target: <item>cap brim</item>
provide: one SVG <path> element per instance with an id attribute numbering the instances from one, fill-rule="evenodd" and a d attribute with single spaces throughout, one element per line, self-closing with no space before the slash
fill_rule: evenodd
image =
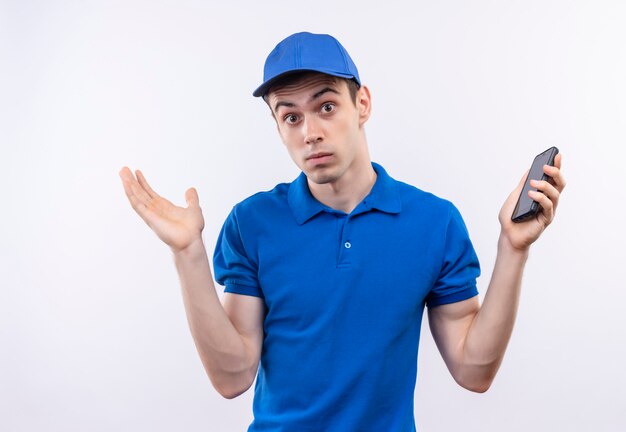
<path id="1" fill-rule="evenodd" d="M 337 77 L 349 79 L 356 79 L 355 75 L 341 73 L 330 71 L 315 69 L 308 69 L 296 69 L 284 72 L 266 81 L 257 88 L 253 93 L 253 97 L 259 97 L 264 96 L 275 83 L 282 78 L 286 76 L 301 72 L 316 72 Z M 360 82 L 356 81 L 360 86 Z"/>

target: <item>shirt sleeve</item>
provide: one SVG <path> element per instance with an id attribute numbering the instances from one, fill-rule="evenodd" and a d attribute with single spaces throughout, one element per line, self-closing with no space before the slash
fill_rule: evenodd
<path id="1" fill-rule="evenodd" d="M 247 295 L 264 298 L 258 279 L 258 265 L 251 259 L 242 239 L 240 226 L 236 214 L 236 207 L 229 215 L 224 224 L 218 238 L 213 258 L 214 273 L 216 281 L 221 285 L 225 286 L 225 292 Z"/>
<path id="2" fill-rule="evenodd" d="M 476 280 L 480 274 L 479 261 L 469 237 L 467 229 L 457 208 L 452 206 L 445 235 L 442 264 L 439 276 L 426 299 L 427 306 L 432 307 L 461 301 L 476 296 L 478 292 L 476 285 Z"/>

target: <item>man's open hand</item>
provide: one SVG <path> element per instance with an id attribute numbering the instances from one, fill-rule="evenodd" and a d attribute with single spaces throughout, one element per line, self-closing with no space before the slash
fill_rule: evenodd
<path id="1" fill-rule="evenodd" d="M 123 167 L 119 173 L 127 196 L 133 208 L 152 230 L 175 252 L 181 251 L 197 240 L 201 239 L 201 233 L 204 227 L 204 220 L 200 206 L 197 191 L 193 188 L 188 189 L 185 194 L 185 198 L 188 205 L 187 208 L 179 207 L 157 194 L 150 186 L 141 172 L 136 170 L 136 179 L 128 167 Z"/>

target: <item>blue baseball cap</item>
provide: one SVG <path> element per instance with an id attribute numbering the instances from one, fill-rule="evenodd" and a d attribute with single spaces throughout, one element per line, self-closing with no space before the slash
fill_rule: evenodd
<path id="1" fill-rule="evenodd" d="M 278 44 L 267 57 L 264 68 L 264 81 L 253 93 L 254 97 L 264 96 L 272 85 L 280 78 L 288 74 L 301 71 L 312 71 L 343 78 L 355 80 L 360 87 L 361 85 L 358 70 L 348 53 L 338 40 L 328 34 L 316 34 L 305 32 L 300 32 L 287 37 Z"/>

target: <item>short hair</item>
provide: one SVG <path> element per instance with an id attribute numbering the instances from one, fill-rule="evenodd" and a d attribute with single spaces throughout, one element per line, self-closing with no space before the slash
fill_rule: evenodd
<path id="1" fill-rule="evenodd" d="M 322 73 L 311 71 L 297 71 L 299 72 L 290 73 L 277 79 L 263 96 L 263 100 L 269 105 L 267 98 L 270 92 L 279 88 L 292 85 L 303 79 L 316 75 L 320 75 Z M 337 80 L 344 80 L 347 84 L 350 96 L 356 107 L 357 92 L 360 88 L 360 86 L 356 80 L 328 75 Z"/>

